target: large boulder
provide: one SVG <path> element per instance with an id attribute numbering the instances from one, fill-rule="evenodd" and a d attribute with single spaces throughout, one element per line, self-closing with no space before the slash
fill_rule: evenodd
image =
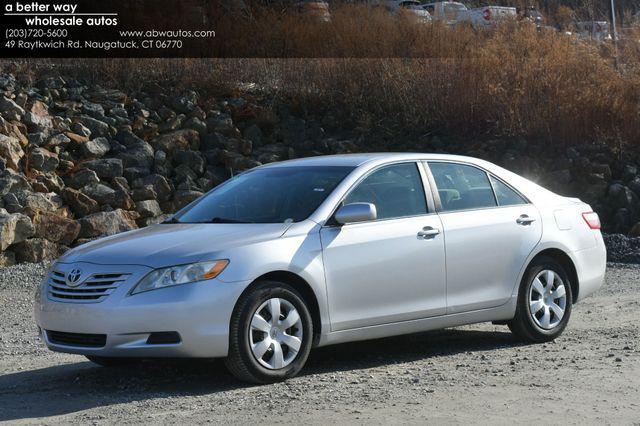
<path id="1" fill-rule="evenodd" d="M 15 252 L 16 260 L 19 262 L 29 262 L 34 263 L 53 260 L 60 256 L 63 250 L 59 245 L 43 238 L 31 238 L 14 245 L 11 250 Z"/>
<path id="2" fill-rule="evenodd" d="M 50 241 L 59 243 L 68 246 L 72 244 L 78 236 L 80 231 L 80 224 L 75 220 L 58 215 L 50 212 L 42 211 L 37 211 L 33 217 L 34 235 L 37 237 L 44 238 Z"/>
<path id="3" fill-rule="evenodd" d="M 210 133 L 206 135 L 202 138 L 201 145 L 201 149 L 204 151 L 216 149 L 221 147 L 226 144 L 227 138 L 223 135 L 219 133 Z"/>
<path id="4" fill-rule="evenodd" d="M 65 181 L 67 185 L 75 189 L 79 189 L 87 185 L 98 183 L 101 181 L 95 171 L 87 169 L 83 169 L 66 178 Z"/>
<path id="5" fill-rule="evenodd" d="M 638 196 L 635 193 L 625 186 L 619 183 L 614 183 L 609 186 L 607 193 L 607 199 L 610 205 L 614 208 L 624 208 L 632 210 L 636 208 L 640 200 Z"/>
<path id="6" fill-rule="evenodd" d="M 87 101 L 84 101 L 82 107 L 82 112 L 97 119 L 103 119 L 105 114 L 105 110 L 101 104 Z"/>
<path id="7" fill-rule="evenodd" d="M 156 194 L 159 201 L 166 201 L 170 199 L 173 192 L 173 188 L 168 180 L 164 176 L 157 174 L 151 174 L 135 181 L 133 186 L 136 188 L 142 188 L 147 186 L 151 186 Z"/>
<path id="8" fill-rule="evenodd" d="M 66 136 L 69 141 L 67 142 L 69 142 L 76 146 L 80 146 L 85 143 L 89 141 L 89 140 L 88 136 L 83 135 L 72 132 L 67 132 L 63 135 Z M 89 136 L 91 132 L 87 129 L 86 128 L 86 132 Z M 83 127 L 79 123 L 77 123 L 78 126 Z"/>
<path id="9" fill-rule="evenodd" d="M 52 192 L 50 193 L 44 193 L 25 191 L 19 191 L 14 193 L 17 199 L 24 209 L 28 209 L 32 211 L 42 210 L 47 211 L 55 211 L 62 207 L 63 203 L 61 197 L 57 194 Z"/>
<path id="10" fill-rule="evenodd" d="M 196 117 L 191 117 L 184 123 L 184 127 L 187 128 L 195 130 L 202 136 L 206 134 L 207 130 L 207 125 L 203 121 Z"/>
<path id="11" fill-rule="evenodd" d="M 0 252 L 0 267 L 6 267 L 11 266 L 16 264 L 16 257 L 14 252 L 10 251 L 2 251 L 4 252 Z"/>
<path id="12" fill-rule="evenodd" d="M 123 165 L 122 160 L 114 158 L 109 158 L 107 159 L 99 159 L 86 162 L 84 166 L 88 169 L 95 171 L 97 175 L 101 178 L 108 179 L 112 179 L 119 176 L 123 176 Z"/>
<path id="13" fill-rule="evenodd" d="M 110 136 L 111 129 L 109 125 L 103 121 L 94 118 L 89 116 L 84 115 L 77 118 L 76 122 L 79 123 L 85 127 L 90 131 L 91 136 L 96 137 L 105 137 Z"/>
<path id="14" fill-rule="evenodd" d="M 177 190 L 174 195 L 174 201 L 176 209 L 180 209 L 198 198 L 203 195 L 203 192 L 198 191 L 194 190 Z"/>
<path id="15" fill-rule="evenodd" d="M 69 206 L 75 215 L 81 217 L 96 212 L 100 206 L 97 202 L 81 192 L 77 190 L 66 187 L 62 193 L 62 197 L 67 205 Z"/>
<path id="16" fill-rule="evenodd" d="M 136 167 L 129 167 L 124 169 L 123 174 L 124 178 L 129 182 L 133 182 L 145 176 L 149 175 L 150 171 L 148 168 Z"/>
<path id="17" fill-rule="evenodd" d="M 82 192 L 102 205 L 112 205 L 115 200 L 115 196 L 116 192 L 110 187 L 100 183 L 93 183 L 82 188 L 81 192 Z"/>
<path id="18" fill-rule="evenodd" d="M 133 200 L 137 202 L 141 201 L 150 200 L 157 200 L 158 196 L 154 189 L 153 185 L 146 185 L 142 187 L 134 189 L 132 194 Z"/>
<path id="19" fill-rule="evenodd" d="M 186 166 L 193 171 L 198 175 L 202 175 L 204 173 L 205 161 L 202 155 L 199 151 L 180 151 L 175 153 L 174 160 L 175 165 L 182 165 Z"/>
<path id="20" fill-rule="evenodd" d="M 64 181 L 58 176 L 54 174 L 41 174 L 36 177 L 36 183 L 40 183 L 42 185 L 46 188 L 46 192 L 50 192 L 61 193 L 64 186 Z M 38 192 L 43 192 L 42 190 Z"/>
<path id="21" fill-rule="evenodd" d="M 25 110 L 17 104 L 14 101 L 3 96 L 0 96 L 0 111 L 4 114 L 8 113 L 14 115 L 20 116 L 20 117 L 25 115 Z"/>
<path id="22" fill-rule="evenodd" d="M 154 151 L 152 146 L 146 142 L 138 138 L 138 140 L 133 143 L 128 145 L 125 151 L 119 154 L 118 157 L 123 161 L 124 167 L 129 168 L 133 167 L 138 168 L 148 169 L 152 167 L 154 163 Z"/>
<path id="23" fill-rule="evenodd" d="M 244 129 L 243 133 L 243 137 L 248 140 L 252 142 L 252 145 L 256 147 L 261 146 L 264 136 L 262 130 L 255 124 L 253 124 Z"/>
<path id="24" fill-rule="evenodd" d="M 171 217 L 171 215 L 170 215 L 163 214 L 158 216 L 141 219 L 137 220 L 140 227 L 144 227 L 153 225 L 161 223 L 165 221 Z"/>
<path id="25" fill-rule="evenodd" d="M 34 235 L 34 228 L 32 223 L 28 216 L 18 213 L 8 214 L 0 215 L 0 251 L 4 251 L 10 246 L 25 240 Z"/>
<path id="26" fill-rule="evenodd" d="M 72 140 L 71 138 L 67 136 L 68 135 L 63 133 L 59 133 L 49 137 L 44 144 L 40 143 L 37 144 L 40 145 L 45 145 L 50 148 L 58 146 L 64 146 L 70 143 Z"/>
<path id="27" fill-rule="evenodd" d="M 0 115 L 0 132 L 6 136 L 10 136 L 16 138 L 20 141 L 20 145 L 25 146 L 29 143 L 29 136 L 26 135 L 29 133 L 27 126 L 20 122 L 16 121 L 8 122 Z"/>
<path id="28" fill-rule="evenodd" d="M 222 134 L 226 136 L 238 136 L 238 131 L 233 122 L 232 118 L 227 114 L 216 114 L 218 115 L 213 115 L 207 118 L 207 129 L 210 133 L 213 132 L 217 132 Z"/>
<path id="29" fill-rule="evenodd" d="M 91 238 L 116 234 L 122 232 L 132 230 L 137 228 L 136 221 L 140 216 L 136 213 L 118 209 L 110 212 L 101 212 L 89 215 L 79 220 L 81 226 L 80 237 L 85 238 Z"/>
<path id="30" fill-rule="evenodd" d="M 2 198 L 2 202 L 6 211 L 10 213 L 23 213 L 24 207 L 21 202 L 17 199 L 16 193 L 7 193 Z"/>
<path id="31" fill-rule="evenodd" d="M 0 196 L 19 191 L 31 191 L 32 187 L 31 186 L 24 175 L 9 169 L 7 169 L 0 176 Z"/>
<path id="32" fill-rule="evenodd" d="M 80 145 L 80 149 L 83 156 L 93 158 L 101 158 L 110 151 L 111 145 L 108 139 L 104 137 L 99 137 L 92 140 L 86 142 Z"/>
<path id="33" fill-rule="evenodd" d="M 196 92 L 192 91 L 189 91 L 183 94 L 174 96 L 169 99 L 171 107 L 178 111 L 182 113 L 190 113 L 196 108 L 198 96 Z"/>
<path id="34" fill-rule="evenodd" d="M 50 129 L 53 125 L 52 117 L 49 115 L 48 108 L 43 102 L 36 100 L 32 104 L 25 115 L 24 121 L 30 132 L 37 132 Z"/>
<path id="35" fill-rule="evenodd" d="M 128 191 L 120 189 L 116 189 L 114 194 L 114 198 L 110 205 L 114 208 L 118 208 L 126 210 L 131 210 L 135 208 L 135 204 Z"/>
<path id="36" fill-rule="evenodd" d="M 159 149 L 171 154 L 177 151 L 184 150 L 191 148 L 195 149 L 199 148 L 199 134 L 197 131 L 190 129 L 184 129 L 162 135 L 150 142 L 153 148 L 157 150 Z"/>
<path id="37" fill-rule="evenodd" d="M 24 156 L 24 152 L 17 138 L 0 134 L 0 157 L 3 157 L 7 161 L 7 166 L 17 171 L 19 170 L 19 163 L 23 156 Z"/>
<path id="38" fill-rule="evenodd" d="M 0 74 L 0 89 L 4 90 L 5 91 L 13 92 L 14 91 L 17 84 L 16 79 L 14 75 L 10 73 L 2 73 L 4 74 Z"/>
<path id="39" fill-rule="evenodd" d="M 29 165 L 34 169 L 40 171 L 47 172 L 51 172 L 55 170 L 58 166 L 59 160 L 57 155 L 45 149 L 41 148 L 35 148 L 29 155 Z"/>
<path id="40" fill-rule="evenodd" d="M 161 209 L 157 201 L 153 200 L 144 200 L 136 203 L 136 210 L 139 214 L 141 218 L 145 219 L 151 217 L 156 217 L 161 215 L 162 213 Z"/>
<path id="41" fill-rule="evenodd" d="M 632 190 L 636 195 L 640 197 L 640 176 L 638 176 L 634 178 L 628 183 L 628 188 Z"/>

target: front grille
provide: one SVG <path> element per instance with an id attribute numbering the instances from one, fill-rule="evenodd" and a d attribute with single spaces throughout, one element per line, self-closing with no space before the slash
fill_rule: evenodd
<path id="1" fill-rule="evenodd" d="M 51 343 L 68 346 L 100 348 L 105 346 L 106 342 L 106 334 L 90 334 L 72 333 L 48 330 L 46 330 L 48 339 Z"/>
<path id="2" fill-rule="evenodd" d="M 126 280 L 130 274 L 114 273 L 99 273 L 93 274 L 86 278 L 78 287 L 71 287 L 66 284 L 64 272 L 53 270 L 49 277 L 48 294 L 50 299 L 64 302 L 87 303 L 93 303 L 102 301 L 117 288 L 119 284 Z"/>

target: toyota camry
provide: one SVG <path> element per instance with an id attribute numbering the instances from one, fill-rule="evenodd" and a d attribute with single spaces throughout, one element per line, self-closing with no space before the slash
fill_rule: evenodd
<path id="1" fill-rule="evenodd" d="M 162 223 L 90 242 L 70 250 L 54 264 L 36 294 L 35 317 L 45 343 L 51 350 L 82 355 L 101 366 L 115 366 L 158 357 L 224 358 L 229 370 L 241 380 L 264 384 L 289 378 L 299 373 L 313 347 L 490 321 L 508 326 L 517 339 L 542 343 L 559 337 L 569 322 L 572 306 L 600 288 L 604 278 L 606 259 L 598 215 L 579 199 L 563 197 L 489 162 L 467 157 L 447 155 L 381 153 L 316 157 L 269 164 L 239 174 L 199 198 Z"/>

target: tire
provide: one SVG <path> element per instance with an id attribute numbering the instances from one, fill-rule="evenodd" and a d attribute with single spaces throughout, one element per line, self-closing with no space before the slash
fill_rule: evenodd
<path id="1" fill-rule="evenodd" d="M 137 364 L 141 362 L 141 360 L 136 358 L 116 357 L 106 357 L 98 356 L 86 355 L 86 358 L 90 361 L 103 367 L 124 367 Z"/>
<path id="2" fill-rule="evenodd" d="M 250 291 L 242 295 L 236 305 L 230 321 L 229 350 L 225 363 L 229 371 L 237 378 L 243 381 L 256 384 L 266 384 L 285 380 L 295 376 L 303 367 L 311 349 L 313 338 L 313 324 L 309 310 L 300 294 L 292 287 L 284 283 L 272 281 L 260 281 Z M 280 314 L 277 322 L 270 312 L 279 309 Z M 286 328 L 296 317 L 293 308 L 299 319 L 293 326 Z M 273 300 L 278 300 L 278 305 L 273 304 Z M 252 341 L 256 350 L 252 350 Z M 260 317 L 254 321 L 256 314 Z M 262 349 L 266 350 L 261 357 Z"/>
<path id="3" fill-rule="evenodd" d="M 554 259 L 547 257 L 541 257 L 534 260 L 528 268 L 520 285 L 515 316 L 507 325 L 516 338 L 523 341 L 538 343 L 547 342 L 555 339 L 564 331 L 570 318 L 572 307 L 572 292 L 570 279 L 563 267 Z M 563 293 L 558 287 L 564 287 L 564 305 L 562 297 L 553 299 Z M 552 281 L 551 291 L 547 294 L 548 281 Z M 553 278 L 549 279 L 549 271 L 553 272 Z M 562 316 L 558 316 L 559 307 L 562 311 Z"/>

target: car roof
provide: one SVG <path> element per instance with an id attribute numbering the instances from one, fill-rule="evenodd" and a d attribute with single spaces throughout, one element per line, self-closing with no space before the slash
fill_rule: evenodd
<path id="1" fill-rule="evenodd" d="M 384 153 L 362 153 L 333 155 L 319 156 L 296 159 L 272 163 L 262 166 L 262 168 L 279 167 L 321 166 L 334 166 L 357 167 L 367 163 L 374 162 L 380 164 L 390 162 L 418 160 L 438 160 L 461 161 L 473 163 L 477 163 L 483 161 L 476 158 L 446 154 L 418 153 Z"/>

